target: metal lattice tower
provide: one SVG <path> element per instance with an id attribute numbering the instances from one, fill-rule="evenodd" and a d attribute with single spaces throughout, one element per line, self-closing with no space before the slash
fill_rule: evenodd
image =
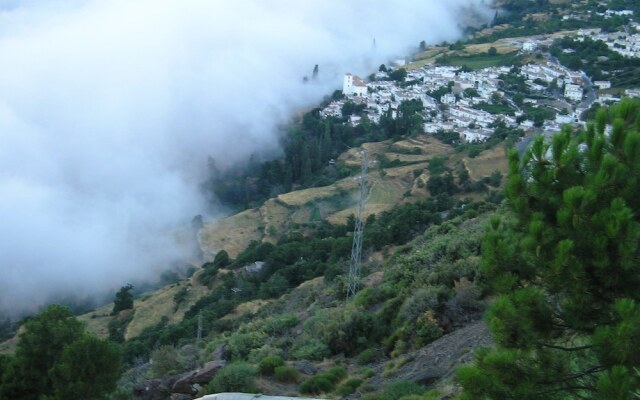
<path id="1" fill-rule="evenodd" d="M 202 314 L 200 311 L 198 314 L 198 318 L 197 323 L 198 321 L 197 336 L 197 343 L 199 344 L 202 338 L 203 325 L 202 320 Z"/>
<path id="2" fill-rule="evenodd" d="M 348 288 L 347 295 L 347 299 L 354 297 L 357 291 L 360 278 L 360 268 L 362 252 L 362 248 L 364 224 L 364 211 L 367 194 L 367 184 L 368 154 L 366 150 L 362 150 L 363 158 L 361 172 L 359 179 L 359 199 L 354 231 L 351 256 L 350 264 Z"/>

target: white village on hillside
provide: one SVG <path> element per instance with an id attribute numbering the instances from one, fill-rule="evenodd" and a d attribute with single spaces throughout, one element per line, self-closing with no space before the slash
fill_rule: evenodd
<path id="1" fill-rule="evenodd" d="M 333 101 L 320 111 L 322 117 L 348 118 L 350 124 L 357 127 L 364 117 L 374 123 L 379 123 L 382 116 L 386 114 L 396 118 L 398 108 L 403 101 L 419 100 L 423 103 L 424 132 L 456 131 L 463 142 L 481 142 L 487 140 L 493 133 L 494 124 L 501 119 L 510 127 L 517 127 L 527 131 L 535 130 L 542 133 L 558 132 L 562 124 L 584 125 L 580 116 L 595 103 L 609 104 L 619 101 L 621 96 L 606 92 L 613 86 L 609 80 L 593 81 L 582 71 L 571 70 L 549 56 L 541 62 L 527 64 L 519 68 L 509 66 L 493 67 L 467 72 L 462 66 L 453 66 L 432 64 L 416 69 L 409 69 L 405 78 L 400 82 L 391 79 L 387 71 L 380 71 L 370 76 L 369 82 L 349 72 L 344 75 L 342 90 L 344 98 Z M 500 82 L 506 76 L 516 76 L 523 79 L 534 98 L 526 98 L 520 103 L 535 108 L 542 106 L 555 110 L 555 118 L 537 122 L 527 119 L 525 113 L 501 87 Z M 640 34 L 627 34 L 623 32 L 603 33 L 598 30 L 582 30 L 577 31 L 576 40 L 583 40 L 586 36 L 605 42 L 609 48 L 627 57 L 640 57 Z M 542 46 L 550 46 L 552 39 L 541 37 L 525 39 L 519 42 L 521 53 L 532 53 Z M 346 101 L 365 106 L 363 113 L 344 116 L 342 110 Z M 513 112 L 509 115 L 483 110 L 499 104 L 508 104 Z M 640 88 L 625 89 L 624 96 L 640 97 Z M 556 85 L 557 95 L 552 94 L 549 89 L 550 85 Z M 640 28 L 640 24 L 633 23 L 635 28 Z"/>

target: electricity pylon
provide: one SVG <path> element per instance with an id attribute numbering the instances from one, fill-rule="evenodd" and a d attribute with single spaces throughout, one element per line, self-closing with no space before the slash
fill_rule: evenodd
<path id="1" fill-rule="evenodd" d="M 360 177 L 359 175 L 359 199 L 354 231 L 353 237 L 351 257 L 350 263 L 347 299 L 354 297 L 358 289 L 360 277 L 360 268 L 362 252 L 362 248 L 364 224 L 364 211 L 367 194 L 367 181 L 366 183 L 368 164 L 368 154 L 366 150 L 362 151 L 363 158 Z"/>

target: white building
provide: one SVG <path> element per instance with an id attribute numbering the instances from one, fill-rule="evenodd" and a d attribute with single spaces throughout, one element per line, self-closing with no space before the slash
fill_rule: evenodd
<path id="1" fill-rule="evenodd" d="M 367 93 L 367 87 L 366 83 L 360 78 L 347 72 L 344 76 L 343 85 L 343 94 L 346 96 L 365 96 Z"/>
<path id="2" fill-rule="evenodd" d="M 565 98 L 575 101 L 579 101 L 582 99 L 583 95 L 583 90 L 581 86 L 573 84 L 566 84 L 564 94 Z"/>
<path id="3" fill-rule="evenodd" d="M 570 124 L 574 122 L 574 119 L 572 115 L 565 115 L 557 114 L 555 120 L 556 123 L 561 124 Z"/>
<path id="4" fill-rule="evenodd" d="M 611 87 L 611 82 L 609 81 L 594 81 L 594 85 L 599 89 L 610 89 Z"/>
<path id="5" fill-rule="evenodd" d="M 536 50 L 537 49 L 537 45 L 535 42 L 531 41 L 525 41 L 522 46 L 522 50 L 526 52 L 532 52 Z"/>
<path id="6" fill-rule="evenodd" d="M 621 16 L 631 16 L 634 14 L 632 10 L 622 10 L 618 11 L 614 10 L 606 10 L 605 14 L 608 16 L 614 16 L 612 15 Z"/>
<path id="7" fill-rule="evenodd" d="M 440 100 L 442 104 L 453 105 L 456 103 L 456 98 L 454 94 L 452 93 L 448 93 L 444 95 L 443 95 Z"/>
<path id="8" fill-rule="evenodd" d="M 640 97 L 640 89 L 626 89 L 625 91 L 625 95 L 629 97 L 638 98 Z"/>

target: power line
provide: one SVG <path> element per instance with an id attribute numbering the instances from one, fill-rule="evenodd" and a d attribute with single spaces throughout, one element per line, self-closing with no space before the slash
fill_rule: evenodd
<path id="1" fill-rule="evenodd" d="M 359 175 L 359 198 L 357 214 L 355 223 L 349 273 L 349 278 L 347 295 L 347 299 L 354 297 L 358 289 L 360 277 L 360 269 L 362 250 L 364 223 L 364 210 L 367 193 L 367 181 L 366 183 L 368 164 L 368 154 L 366 150 L 362 151 L 363 158 L 360 177 Z"/>

